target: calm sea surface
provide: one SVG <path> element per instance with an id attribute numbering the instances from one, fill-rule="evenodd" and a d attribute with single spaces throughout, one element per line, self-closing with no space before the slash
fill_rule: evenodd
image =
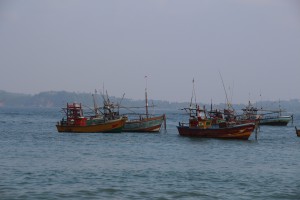
<path id="1" fill-rule="evenodd" d="M 296 137 L 295 130 L 292 125 L 285 127 L 262 127 L 256 142 L 253 133 L 248 141 L 191 138 L 179 137 L 176 126 L 183 116 L 176 114 L 176 110 L 167 112 L 167 131 L 156 134 L 130 133 L 105 134 L 101 133 L 93 134 L 81 134 L 57 133 L 55 125 L 62 116 L 59 109 L 30 109 L 0 108 L 0 199 L 162 199 L 260 199 L 265 200 L 272 199 L 300 199 L 300 138 Z M 300 126 L 300 115 L 296 115 L 294 125 Z"/>

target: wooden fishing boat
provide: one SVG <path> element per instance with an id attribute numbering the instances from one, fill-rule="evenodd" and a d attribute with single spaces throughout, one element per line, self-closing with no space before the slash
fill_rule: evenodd
<path id="1" fill-rule="evenodd" d="M 259 125 L 263 125 L 280 126 L 285 126 L 291 121 L 293 121 L 293 115 L 282 115 L 282 111 L 283 112 L 281 109 L 277 110 L 271 110 L 259 109 L 253 106 L 249 100 L 249 104 L 243 109 L 243 115 L 244 119 L 253 120 L 254 120 L 258 121 Z"/>
<path id="2" fill-rule="evenodd" d="M 104 115 L 86 116 L 83 115 L 83 110 L 81 104 L 75 103 L 67 104 L 67 106 L 64 110 L 66 115 L 66 120 L 64 118 L 60 121 L 56 125 L 58 132 L 66 132 L 83 133 L 87 133 L 110 132 L 114 133 L 121 132 L 123 128 L 125 123 L 125 118 L 121 117 L 114 112 L 109 112 Z"/>
<path id="3" fill-rule="evenodd" d="M 264 125 L 279 126 L 287 126 L 287 124 L 291 121 L 293 116 L 292 115 L 288 116 L 284 116 L 281 115 L 277 116 L 265 116 L 260 119 L 259 122 L 260 125 Z"/>
<path id="4" fill-rule="evenodd" d="M 178 131 L 181 136 L 196 137 L 210 138 L 231 139 L 235 139 L 248 140 L 248 139 L 255 128 L 255 123 L 242 123 L 238 124 L 233 121 L 229 122 L 213 123 L 213 119 L 206 116 L 206 111 L 199 108 L 197 105 L 195 109 L 189 108 L 185 108 L 185 110 L 189 110 L 190 114 L 189 123 L 179 123 L 179 126 L 177 126 Z M 193 114 L 192 110 L 196 111 L 196 114 Z"/>
<path id="5" fill-rule="evenodd" d="M 130 119 L 129 119 L 128 115 L 123 130 L 125 132 L 160 132 L 163 122 L 164 124 L 165 130 L 166 128 L 166 118 L 165 114 L 159 115 L 160 116 L 154 115 L 150 115 L 148 109 L 149 105 L 148 107 L 147 88 L 147 87 L 146 85 L 145 92 L 145 114 L 134 114 L 134 117 Z"/>
<path id="6" fill-rule="evenodd" d="M 136 119 L 128 120 L 126 121 L 123 130 L 125 132 L 160 132 L 161 126 L 162 128 L 162 123 L 165 122 L 165 115 L 163 114 L 164 115 L 148 117 L 142 118 L 144 117 L 140 116 L 140 119 Z"/>
<path id="7" fill-rule="evenodd" d="M 206 128 L 201 127 L 197 126 L 187 126 L 182 124 L 178 126 L 177 127 L 178 130 L 180 135 L 182 136 L 197 137 L 210 138 L 231 139 L 235 139 L 248 140 L 248 139 L 255 128 L 255 124 L 253 123 L 247 123 L 249 124 L 244 124 L 228 126 L 222 128 L 217 126 L 213 127 L 213 126 Z M 202 123 L 206 123 L 204 120 Z"/>
<path id="8" fill-rule="evenodd" d="M 297 136 L 300 137 L 300 129 L 297 129 L 296 125 L 295 127 Z"/>
<path id="9" fill-rule="evenodd" d="M 232 139 L 236 139 L 247 140 L 256 127 L 255 123 L 250 123 L 238 121 L 235 114 L 234 115 L 234 110 L 228 100 L 226 90 L 225 91 L 227 102 L 228 108 L 224 110 L 224 114 L 219 111 L 213 111 L 211 103 L 211 112 L 206 111 L 205 107 L 200 110 L 200 106 L 196 104 L 196 96 L 194 86 L 194 78 L 193 81 L 193 91 L 191 100 L 189 108 L 183 108 L 189 115 L 189 119 L 188 123 L 184 122 L 179 122 L 179 125 L 177 127 L 179 135 L 183 136 L 194 137 L 209 138 Z M 195 99 L 195 107 L 193 107 L 193 102 L 192 104 L 193 96 Z M 223 86 L 225 90 L 225 87 L 223 82 Z"/>

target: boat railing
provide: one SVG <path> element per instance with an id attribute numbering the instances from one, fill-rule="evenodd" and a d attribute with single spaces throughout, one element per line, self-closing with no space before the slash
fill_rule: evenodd
<path id="1" fill-rule="evenodd" d="M 57 125 L 61 126 L 66 125 L 67 125 L 67 119 L 66 121 L 63 117 L 62 120 L 57 122 Z"/>
<path id="2" fill-rule="evenodd" d="M 189 126 L 189 123 L 185 122 L 179 122 L 179 126 Z"/>

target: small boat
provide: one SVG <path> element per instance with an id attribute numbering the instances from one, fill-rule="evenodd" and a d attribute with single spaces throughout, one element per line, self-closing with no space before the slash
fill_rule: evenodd
<path id="1" fill-rule="evenodd" d="M 160 132 L 163 122 L 166 130 L 166 118 L 165 114 L 159 115 L 157 116 L 149 114 L 148 109 L 149 105 L 148 107 L 147 88 L 147 86 L 146 85 L 145 92 L 145 105 L 146 113 L 144 114 L 134 114 L 135 117 L 131 119 L 130 119 L 127 117 L 126 116 L 127 119 L 124 126 L 123 131 L 126 132 Z"/>
<path id="2" fill-rule="evenodd" d="M 300 129 L 297 129 L 296 125 L 295 127 L 297 136 L 300 137 Z"/>
<path id="3" fill-rule="evenodd" d="M 186 111 L 189 111 L 190 115 L 189 122 L 187 123 L 180 123 L 179 121 L 179 126 L 177 126 L 178 131 L 181 136 L 197 137 L 210 138 L 231 139 L 235 139 L 248 140 L 248 139 L 255 128 L 255 123 L 240 123 L 240 124 L 233 122 L 227 122 L 213 123 L 213 119 L 207 117 L 205 109 L 201 110 L 198 105 L 196 108 L 185 108 Z"/>
<path id="4" fill-rule="evenodd" d="M 284 116 L 281 115 L 277 116 L 266 116 L 260 119 L 259 122 L 260 125 L 264 125 L 279 126 L 287 126 L 287 124 L 291 121 L 293 116 Z"/>
<path id="5" fill-rule="evenodd" d="M 259 125 L 263 125 L 280 126 L 285 126 L 291 121 L 293 121 L 293 115 L 282 115 L 283 110 L 279 109 L 280 110 L 269 110 L 259 109 L 253 106 L 249 100 L 249 104 L 243 109 L 243 115 L 245 119 L 256 120 L 258 121 Z"/>
<path id="6" fill-rule="evenodd" d="M 161 126 L 162 128 L 162 123 L 165 122 L 166 119 L 164 113 L 163 115 L 157 116 L 153 116 L 151 117 L 146 115 L 146 116 L 144 119 L 141 115 L 139 119 L 137 119 L 127 120 L 123 129 L 124 132 L 160 132 Z"/>
<path id="7" fill-rule="evenodd" d="M 124 126 L 125 122 L 125 118 L 119 116 L 117 112 L 112 111 L 110 108 L 106 108 L 105 112 L 101 115 L 97 113 L 93 116 L 84 116 L 82 107 L 80 103 L 74 103 L 70 104 L 67 104 L 67 108 L 62 108 L 66 115 L 66 120 L 64 118 L 60 121 L 56 125 L 58 132 L 63 132 L 86 133 L 97 133 L 101 132 L 110 133 L 117 133 L 121 132 Z"/>

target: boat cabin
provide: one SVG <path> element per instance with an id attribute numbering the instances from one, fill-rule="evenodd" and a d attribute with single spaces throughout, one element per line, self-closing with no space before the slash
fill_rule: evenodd
<path id="1" fill-rule="evenodd" d="M 202 128 L 204 129 L 209 128 L 212 126 L 212 120 L 209 118 L 207 118 L 205 109 L 201 110 L 199 106 L 200 105 L 196 106 L 196 115 L 193 115 L 192 112 L 190 113 L 189 126 L 189 127 Z"/>
<path id="2" fill-rule="evenodd" d="M 66 123 L 67 125 L 84 126 L 86 125 L 87 117 L 86 119 L 83 115 L 83 112 L 82 107 L 80 102 L 80 104 L 76 103 L 71 103 L 73 104 L 67 104 L 67 106 L 64 110 L 66 114 L 67 118 L 66 122 L 63 118 L 62 122 L 61 120 L 62 124 Z"/>

